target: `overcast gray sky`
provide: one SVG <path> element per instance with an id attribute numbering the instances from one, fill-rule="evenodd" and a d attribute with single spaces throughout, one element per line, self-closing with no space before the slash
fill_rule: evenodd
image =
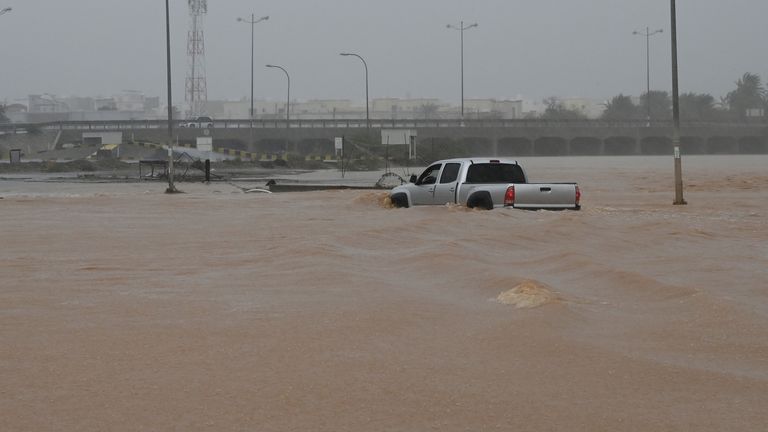
<path id="1" fill-rule="evenodd" d="M 652 88 L 670 89 L 669 0 L 270 0 L 209 0 L 209 12 L 205 20 L 209 99 L 238 99 L 249 94 L 250 25 L 236 22 L 237 16 L 270 15 L 270 20 L 256 25 L 255 97 L 280 100 L 285 92 L 285 78 L 281 71 L 262 67 L 267 63 L 285 66 L 292 76 L 292 96 L 298 99 L 337 98 L 364 100 L 363 67 L 357 59 L 338 56 L 341 51 L 359 52 L 369 63 L 371 97 L 433 97 L 456 103 L 459 99 L 459 33 L 445 28 L 447 23 L 478 22 L 480 27 L 465 31 L 465 92 L 467 98 L 511 98 L 521 95 L 533 100 L 549 96 L 606 98 L 621 93 L 637 95 L 645 90 L 645 38 L 631 35 L 633 30 L 663 28 L 665 33 L 651 39 Z M 0 0 L 0 8 L 12 7 L 14 11 L 0 17 L 0 101 L 12 102 L 31 93 L 89 96 L 115 94 L 125 89 L 140 90 L 148 95 L 165 96 L 164 0 Z M 682 91 L 709 92 L 718 97 L 730 90 L 738 76 L 748 71 L 768 78 L 768 25 L 768 0 L 677 0 Z M 171 0 L 174 103 L 182 103 L 186 64 L 187 0 Z"/>

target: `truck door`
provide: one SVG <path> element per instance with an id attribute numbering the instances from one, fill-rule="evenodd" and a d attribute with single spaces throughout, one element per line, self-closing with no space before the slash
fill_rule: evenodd
<path id="1" fill-rule="evenodd" d="M 447 203 L 456 203 L 456 191 L 459 173 L 461 167 L 461 163 L 447 163 L 443 169 L 440 176 L 439 181 L 435 186 L 434 199 L 434 204 L 439 205 L 443 205 Z"/>
<path id="2" fill-rule="evenodd" d="M 442 164 L 435 164 L 426 169 L 418 178 L 413 189 L 411 189 L 411 199 L 413 205 L 428 205 L 433 204 L 435 188 L 440 170 Z"/>

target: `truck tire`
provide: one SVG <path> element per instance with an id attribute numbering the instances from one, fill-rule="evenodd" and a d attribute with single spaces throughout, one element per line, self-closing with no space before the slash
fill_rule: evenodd
<path id="1" fill-rule="evenodd" d="M 407 194 L 399 193 L 391 196 L 391 201 L 393 206 L 397 208 L 408 208 L 409 206 Z"/>
<path id="2" fill-rule="evenodd" d="M 488 210 L 493 210 L 493 203 L 490 194 L 487 192 L 479 192 L 470 196 L 467 202 L 467 208 L 478 208 Z"/>

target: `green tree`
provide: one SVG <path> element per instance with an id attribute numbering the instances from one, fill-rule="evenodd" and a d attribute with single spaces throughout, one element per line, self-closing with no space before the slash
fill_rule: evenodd
<path id="1" fill-rule="evenodd" d="M 745 73 L 740 79 L 736 81 L 736 89 L 732 91 L 726 96 L 725 100 L 731 113 L 736 117 L 742 119 L 746 119 L 748 115 L 748 111 L 754 109 L 764 108 L 766 92 L 758 75 L 750 73 Z"/>
<path id="2" fill-rule="evenodd" d="M 653 91 L 653 90 L 640 96 L 640 114 L 642 118 L 646 118 L 649 112 L 648 107 L 650 104 L 650 118 L 654 120 L 667 120 L 672 118 L 672 101 L 668 92 L 662 91 Z"/>
<path id="3" fill-rule="evenodd" d="M 605 104 L 606 108 L 602 115 L 602 119 L 609 120 L 628 120 L 637 118 L 638 114 L 638 108 L 632 101 L 631 97 L 619 94 Z"/>
<path id="4" fill-rule="evenodd" d="M 581 111 L 567 108 L 559 98 L 555 97 L 551 97 L 544 99 L 544 103 L 547 107 L 541 117 L 542 119 L 557 120 L 583 120 L 587 118 Z"/>
<path id="5" fill-rule="evenodd" d="M 8 117 L 5 114 L 6 110 L 6 106 L 4 105 L 0 105 L 0 123 L 10 122 L 8 121 L 10 121 Z"/>
<path id="6" fill-rule="evenodd" d="M 725 118 L 725 113 L 721 110 L 717 108 L 717 104 L 714 97 L 709 94 L 685 93 L 680 96 L 680 111 L 681 119 L 686 120 L 705 121 L 720 120 Z"/>

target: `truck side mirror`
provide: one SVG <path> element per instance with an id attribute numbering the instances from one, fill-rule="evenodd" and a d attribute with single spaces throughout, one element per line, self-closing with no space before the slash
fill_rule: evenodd
<path id="1" fill-rule="evenodd" d="M 409 182 L 412 183 L 416 183 L 417 179 L 417 176 L 414 174 L 412 174 L 409 179 Z"/>

